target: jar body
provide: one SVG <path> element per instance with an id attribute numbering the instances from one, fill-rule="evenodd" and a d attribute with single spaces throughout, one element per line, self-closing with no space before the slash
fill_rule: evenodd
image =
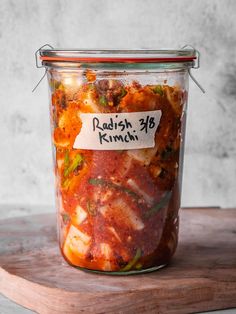
<path id="1" fill-rule="evenodd" d="M 178 213 L 180 206 L 183 154 L 188 83 L 188 72 L 185 68 L 171 70 L 163 69 L 149 71 L 119 70 L 105 71 L 101 69 L 93 70 L 79 68 L 51 67 L 47 70 L 50 87 L 51 100 L 50 104 L 52 135 L 56 183 L 56 194 L 58 213 L 58 227 L 61 252 L 69 264 L 80 268 L 114 274 L 124 274 L 144 272 L 160 268 L 168 263 L 176 250 L 178 239 Z M 131 133 L 134 112 L 138 114 L 139 129 L 133 132 L 147 132 L 147 139 L 153 136 L 153 145 L 147 147 L 145 140 L 140 144 L 142 148 L 133 148 L 132 143 L 136 141 L 135 133 Z M 89 114 L 97 114 L 108 119 L 106 124 L 103 120 L 93 120 L 92 129 L 83 135 L 81 148 L 76 141 L 84 126 L 84 117 Z M 86 148 L 91 136 L 95 133 L 99 137 L 104 149 L 90 143 Z M 154 134 L 148 135 L 153 126 L 150 117 L 159 111 L 159 119 L 156 123 Z M 112 141 L 112 149 L 108 148 Z M 125 117 L 119 114 L 129 114 Z"/>

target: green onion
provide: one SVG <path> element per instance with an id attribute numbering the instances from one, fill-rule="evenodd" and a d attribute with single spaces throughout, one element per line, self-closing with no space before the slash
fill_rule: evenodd
<path id="1" fill-rule="evenodd" d="M 141 263 L 137 263 L 135 267 L 137 270 L 141 270 L 143 265 Z"/>
<path id="2" fill-rule="evenodd" d="M 157 85 L 152 89 L 155 94 L 160 94 L 158 95 L 163 96 L 164 93 L 161 85 Z"/>
<path id="3" fill-rule="evenodd" d="M 127 91 L 123 88 L 122 88 L 120 96 L 121 98 L 125 96 L 127 93 Z"/>
<path id="4" fill-rule="evenodd" d="M 135 255 L 131 261 L 124 267 L 119 270 L 122 271 L 128 271 L 137 263 L 140 258 L 142 254 L 142 252 L 140 248 L 138 248 Z"/>
<path id="5" fill-rule="evenodd" d="M 126 193 L 135 198 L 140 198 L 136 193 L 129 189 L 125 187 L 121 187 L 117 186 L 121 190 Z"/>
<path id="6" fill-rule="evenodd" d="M 99 185 L 108 187 L 119 190 L 128 194 L 135 198 L 139 198 L 139 197 L 136 193 L 129 189 L 125 187 L 117 185 L 117 184 L 110 182 L 107 181 L 101 178 L 91 178 L 87 181 L 92 185 L 96 185 L 95 186 Z"/>
<path id="7" fill-rule="evenodd" d="M 92 185 L 96 185 L 94 186 L 101 185 L 103 186 L 108 185 L 108 182 L 103 179 L 99 178 L 91 178 L 87 181 Z"/>
<path id="8" fill-rule="evenodd" d="M 62 184 L 62 187 L 66 189 L 68 189 L 69 186 L 71 181 L 68 177 L 67 179 L 64 180 Z"/>
<path id="9" fill-rule="evenodd" d="M 70 161 L 69 156 L 69 150 L 66 150 L 64 158 L 64 168 L 68 168 L 69 166 Z"/>
<path id="10" fill-rule="evenodd" d="M 66 224 L 70 221 L 70 217 L 68 213 L 63 213 L 61 214 L 64 225 L 65 224 Z"/>
<path id="11" fill-rule="evenodd" d="M 64 170 L 64 177 L 66 177 L 78 167 L 83 161 L 83 156 L 81 154 L 77 154 L 74 158 L 69 166 L 65 169 Z"/>
<path id="12" fill-rule="evenodd" d="M 146 217 L 144 218 L 150 218 L 150 217 L 158 212 L 167 205 L 171 197 L 172 193 L 171 191 L 170 191 L 166 193 L 160 201 L 160 202 L 154 205 L 151 209 L 146 212 L 144 216 Z"/>
<path id="13" fill-rule="evenodd" d="M 108 102 L 105 96 L 103 95 L 99 97 L 99 101 L 100 105 L 105 106 L 109 105 L 108 104 Z"/>

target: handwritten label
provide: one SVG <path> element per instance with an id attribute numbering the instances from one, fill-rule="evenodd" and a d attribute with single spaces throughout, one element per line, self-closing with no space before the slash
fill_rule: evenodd
<path id="1" fill-rule="evenodd" d="M 134 149 L 143 148 L 155 147 L 155 133 L 159 124 L 161 116 L 161 110 L 156 110 L 154 111 L 137 112 L 127 113 L 79 113 L 82 123 L 82 127 L 80 132 L 76 138 L 73 147 L 77 149 L 108 150 Z"/>

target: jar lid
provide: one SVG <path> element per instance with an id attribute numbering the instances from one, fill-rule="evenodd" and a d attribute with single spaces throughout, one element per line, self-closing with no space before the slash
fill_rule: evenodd
<path id="1" fill-rule="evenodd" d="M 172 62 L 176 63 L 181 62 L 193 62 L 197 57 L 197 51 L 193 49 L 167 50 L 165 49 L 157 50 L 148 50 L 144 49 L 126 50 L 108 49 L 110 50 L 101 50 L 93 49 L 95 50 L 79 49 L 80 50 L 72 49 L 40 49 L 39 52 L 41 61 L 52 62 L 81 62 L 96 63 L 100 62 L 119 63 L 165 63 Z"/>

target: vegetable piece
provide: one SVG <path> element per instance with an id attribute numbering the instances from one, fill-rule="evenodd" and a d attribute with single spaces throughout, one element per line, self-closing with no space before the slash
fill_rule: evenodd
<path id="1" fill-rule="evenodd" d="M 64 177 L 66 177 L 78 167 L 83 161 L 83 156 L 81 154 L 77 154 L 74 158 L 70 164 L 66 169 L 65 167 L 64 173 Z"/>
<path id="2" fill-rule="evenodd" d="M 136 193 L 129 189 L 125 187 L 121 187 L 117 186 L 119 189 L 120 187 L 120 190 L 126 193 L 135 198 L 139 198 L 139 197 Z"/>
<path id="3" fill-rule="evenodd" d="M 103 185 L 101 186 L 107 185 L 107 183 L 104 179 L 98 178 L 90 178 L 89 181 L 90 184 L 97 186 L 98 185 Z"/>
<path id="4" fill-rule="evenodd" d="M 87 209 L 88 213 L 92 216 L 96 216 L 97 212 L 96 205 L 90 200 L 88 200 L 86 206 L 87 204 Z"/>
<path id="5" fill-rule="evenodd" d="M 118 234 L 114 228 L 112 227 L 108 227 L 108 228 L 110 231 L 121 244 L 121 240 Z"/>
<path id="6" fill-rule="evenodd" d="M 157 97 L 153 91 L 149 88 L 143 88 L 139 86 L 137 87 L 132 86 L 134 87 L 128 87 L 128 92 L 126 96 L 122 98 L 120 102 L 119 107 L 122 111 L 123 112 L 138 112 L 143 111 L 156 110 L 157 108 L 158 101 Z"/>
<path id="7" fill-rule="evenodd" d="M 60 171 L 62 167 L 63 164 L 64 166 L 64 158 L 57 157 L 57 166 Z"/>
<path id="8" fill-rule="evenodd" d="M 87 69 L 85 74 L 88 81 L 89 82 L 94 82 L 96 80 L 96 76 L 95 72 L 89 69 Z"/>
<path id="9" fill-rule="evenodd" d="M 75 213 L 75 217 L 73 217 L 73 222 L 74 222 L 78 225 L 80 225 L 87 217 L 87 212 L 79 205 L 77 205 Z"/>
<path id="10" fill-rule="evenodd" d="M 64 160 L 64 168 L 68 168 L 69 166 L 70 161 L 69 156 L 69 150 L 66 150 Z"/>
<path id="11" fill-rule="evenodd" d="M 131 228 L 138 231 L 142 230 L 145 226 L 143 222 L 140 218 L 131 207 L 129 203 L 121 198 L 116 198 L 118 199 L 115 199 L 107 205 L 106 205 L 99 207 L 99 210 L 103 216 L 109 219 L 109 216 L 114 217 L 116 217 L 116 222 L 125 226 L 129 228 Z"/>
<path id="12" fill-rule="evenodd" d="M 66 179 L 63 181 L 62 186 L 64 189 L 68 189 L 71 181 L 68 177 L 67 179 Z"/>
<path id="13" fill-rule="evenodd" d="M 146 212 L 145 213 L 145 218 L 150 218 L 150 217 L 158 212 L 167 205 L 171 197 L 172 193 L 172 191 L 168 191 L 163 197 L 160 201 L 160 202 L 154 205 L 151 209 Z"/>
<path id="14" fill-rule="evenodd" d="M 119 270 L 122 271 L 128 271 L 133 268 L 140 258 L 142 254 L 142 252 L 140 248 L 138 248 L 135 255 L 131 261 L 124 267 Z"/>
<path id="15" fill-rule="evenodd" d="M 136 182 L 132 179 L 128 179 L 127 182 L 128 185 L 138 194 L 142 197 L 143 197 L 143 198 L 147 204 L 152 205 L 154 200 L 154 198 L 152 197 L 140 188 Z"/>
<path id="16" fill-rule="evenodd" d="M 71 225 L 69 230 L 64 244 L 64 248 L 63 250 L 65 255 L 67 256 L 67 251 L 68 253 L 70 252 L 74 253 L 76 256 L 81 257 L 85 257 L 85 256 L 89 249 L 91 240 L 91 237 L 86 234 L 82 232 L 77 228 L 72 225 Z"/>
<path id="17" fill-rule="evenodd" d="M 56 147 L 65 148 L 69 146 L 70 144 L 70 140 L 64 133 L 61 128 L 57 127 L 56 127 L 54 131 L 53 137 L 53 141 Z"/>
<path id="18" fill-rule="evenodd" d="M 160 94 L 158 95 L 163 96 L 164 93 L 161 85 L 157 85 L 152 89 L 155 94 Z"/>
<path id="19" fill-rule="evenodd" d="M 95 90 L 95 85 L 92 83 L 91 83 L 87 85 L 88 89 L 88 90 L 92 91 Z"/>
<path id="20" fill-rule="evenodd" d="M 175 87 L 175 88 L 169 86 L 165 86 L 164 88 L 166 95 L 167 98 L 170 104 L 170 105 L 178 117 L 180 117 L 182 112 L 183 100 L 183 95 L 182 91 L 178 88 Z"/>
<path id="21" fill-rule="evenodd" d="M 99 101 L 100 105 L 106 106 L 108 105 L 113 107 L 114 106 L 118 105 L 121 100 L 127 93 L 121 81 L 112 79 L 101 79 L 103 80 L 98 80 L 96 84 L 98 95 L 99 93 Z"/>
<path id="22" fill-rule="evenodd" d="M 156 164 L 154 165 L 155 164 L 151 165 L 150 164 L 149 170 L 153 177 L 156 178 L 161 174 L 162 170 L 161 166 Z"/>
<path id="23" fill-rule="evenodd" d="M 108 102 L 105 96 L 103 95 L 99 97 L 99 104 L 103 106 L 107 106 L 108 104 Z"/>
<path id="24" fill-rule="evenodd" d="M 119 205 L 122 205 L 118 208 L 123 212 L 124 219 L 125 217 L 130 223 L 133 228 L 133 229 L 138 230 L 138 231 L 143 229 L 145 227 L 143 222 L 142 221 L 128 205 L 127 202 L 124 207 L 122 203 L 120 199 Z"/>
<path id="25" fill-rule="evenodd" d="M 101 111 L 97 103 L 95 89 L 91 89 L 87 92 L 84 92 L 82 96 L 83 100 L 83 107 L 85 112 L 97 113 L 101 112 Z"/>
<path id="26" fill-rule="evenodd" d="M 120 98 L 123 98 L 127 93 L 127 92 L 124 87 L 123 89 L 122 87 L 121 91 Z"/>
<path id="27" fill-rule="evenodd" d="M 76 136 L 79 132 L 81 128 L 81 120 L 78 114 L 78 112 L 73 105 L 70 104 L 67 109 L 62 111 L 58 118 L 58 128 L 60 129 L 61 135 L 68 139 L 70 143 L 70 147 L 72 147 Z M 60 138 L 60 134 L 59 132 L 59 136 Z"/>
<path id="28" fill-rule="evenodd" d="M 112 269 L 111 259 L 112 257 L 112 251 L 110 246 L 106 243 L 101 243 L 100 246 L 100 250 L 102 257 L 103 255 L 104 261 L 102 268 L 105 271 L 111 271 Z"/>
<path id="29" fill-rule="evenodd" d="M 90 184 L 95 186 L 99 185 L 115 189 L 122 191 L 130 195 L 135 198 L 139 198 L 139 197 L 136 193 L 129 189 L 125 187 L 117 185 L 117 184 L 107 181 L 101 178 L 90 178 L 89 181 Z"/>
<path id="30" fill-rule="evenodd" d="M 65 212 L 61 214 L 62 219 L 64 224 L 68 224 L 70 221 L 70 217 L 68 213 Z"/>
<path id="31" fill-rule="evenodd" d="M 138 149 L 128 150 L 127 153 L 128 155 L 136 160 L 140 161 L 142 163 L 147 166 L 150 164 L 153 158 L 156 154 L 158 149 L 156 144 L 156 146 L 154 148 Z"/>
<path id="32" fill-rule="evenodd" d="M 141 263 L 137 263 L 135 267 L 137 270 L 141 270 L 143 266 Z"/>
<path id="33" fill-rule="evenodd" d="M 56 108 L 59 111 L 63 110 L 67 108 L 66 98 L 65 89 L 64 91 L 64 87 L 61 83 L 60 86 L 56 91 L 55 90 L 52 96 L 52 102 L 53 104 Z"/>

